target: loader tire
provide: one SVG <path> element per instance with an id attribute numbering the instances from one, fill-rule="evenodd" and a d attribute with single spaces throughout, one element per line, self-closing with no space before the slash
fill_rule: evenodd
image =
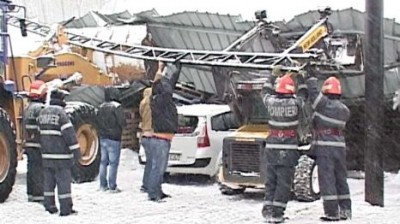
<path id="1" fill-rule="evenodd" d="M 100 86 L 81 86 L 71 90 L 69 95 L 66 97 L 66 101 L 69 102 L 81 102 L 86 103 L 93 106 L 97 108 L 103 103 L 105 98 L 104 93 L 104 87 Z"/>
<path id="2" fill-rule="evenodd" d="M 80 146 L 81 154 L 81 158 L 78 163 L 75 164 L 72 169 L 72 175 L 74 183 L 81 183 L 93 181 L 97 176 L 99 172 L 99 168 L 101 156 L 100 144 L 96 121 L 96 112 L 95 108 L 91 105 L 85 103 L 79 102 L 68 102 L 65 110 L 70 117 L 72 123 L 76 132 L 76 135 Z"/>
<path id="3" fill-rule="evenodd" d="M 13 124 L 8 115 L 6 111 L 0 108 L 0 203 L 4 202 L 9 196 L 12 190 L 16 177 L 18 160 L 17 159 L 17 153 L 15 137 L 15 132 Z"/>
<path id="4" fill-rule="evenodd" d="M 296 200 L 303 202 L 312 202 L 319 199 L 320 195 L 318 181 L 318 167 L 313 159 L 306 155 L 302 155 L 299 160 L 298 166 L 296 166 L 293 184 L 293 193 Z"/>

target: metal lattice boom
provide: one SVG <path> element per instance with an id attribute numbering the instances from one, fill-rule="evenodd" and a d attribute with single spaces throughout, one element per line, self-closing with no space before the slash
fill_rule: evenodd
<path id="1" fill-rule="evenodd" d="M 291 60 L 308 59 L 313 60 L 319 58 L 319 55 L 310 53 L 293 54 L 269 53 L 236 52 L 230 51 L 215 51 L 199 50 L 173 49 L 136 45 L 106 41 L 69 32 L 65 32 L 69 40 L 69 44 L 80 47 L 94 50 L 100 52 L 129 58 L 169 62 L 174 62 L 179 61 L 183 64 L 211 66 L 218 66 L 257 69 L 272 70 L 277 60 L 281 61 L 283 57 Z M 55 31 L 48 26 L 28 20 L 26 22 L 27 31 L 43 36 L 51 36 Z M 8 14 L 8 24 L 16 27 L 20 26 L 19 18 Z M 299 71 L 304 66 L 283 66 L 281 70 Z"/>

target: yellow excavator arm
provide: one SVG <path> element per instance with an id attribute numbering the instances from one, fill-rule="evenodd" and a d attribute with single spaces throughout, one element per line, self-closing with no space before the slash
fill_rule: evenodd
<path id="1" fill-rule="evenodd" d="M 301 48 L 303 52 L 307 52 L 309 50 L 319 41 L 328 35 L 328 29 L 326 25 L 324 24 L 317 28 L 312 32 L 306 36 L 305 35 L 305 39 L 300 42 L 299 45 Z"/>

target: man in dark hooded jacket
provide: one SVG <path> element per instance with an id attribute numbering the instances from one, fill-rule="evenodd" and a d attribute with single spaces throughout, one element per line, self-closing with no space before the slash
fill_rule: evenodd
<path id="1" fill-rule="evenodd" d="M 153 83 L 151 100 L 150 105 L 151 109 L 153 134 L 150 140 L 150 144 L 152 159 L 152 168 L 149 175 L 148 184 L 148 196 L 150 201 L 157 201 L 170 196 L 163 192 L 161 187 L 163 180 L 163 176 L 167 168 L 171 142 L 178 128 L 178 118 L 177 109 L 173 101 L 173 92 L 176 84 L 179 78 L 181 67 L 179 61 L 176 65 L 176 70 L 169 79 L 164 75 Z M 160 61 L 159 69 L 156 76 L 160 76 L 163 71 L 163 65 Z"/>
<path id="2" fill-rule="evenodd" d="M 38 124 L 40 131 L 40 139 L 42 154 L 44 173 L 44 206 L 47 211 L 53 214 L 58 212 L 55 202 L 55 186 L 58 190 L 58 196 L 60 207 L 60 216 L 67 216 L 77 212 L 72 209 L 73 205 L 71 195 L 71 184 L 72 180 L 71 169 L 74 163 L 80 159 L 80 149 L 74 128 L 68 116 L 64 110 L 65 104 L 64 99 L 65 95 L 61 91 L 56 91 L 51 94 L 50 105 L 44 108 L 40 113 L 38 117 Z"/>
<path id="3" fill-rule="evenodd" d="M 99 125 L 99 129 L 101 149 L 101 158 L 99 175 L 100 177 L 100 190 L 104 191 L 108 190 L 112 193 L 117 193 L 121 191 L 117 187 L 116 180 L 120 157 L 121 143 L 121 136 L 126 124 L 124 112 L 119 100 L 119 90 L 113 87 L 107 87 L 105 90 L 105 102 L 100 105 L 97 115 L 97 121 Z M 110 166 L 109 176 L 107 179 L 107 167 Z"/>

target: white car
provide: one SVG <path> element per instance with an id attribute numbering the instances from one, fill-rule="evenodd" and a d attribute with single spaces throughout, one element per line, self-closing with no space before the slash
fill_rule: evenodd
<path id="1" fill-rule="evenodd" d="M 194 104 L 196 105 L 186 105 L 177 107 L 179 118 L 179 127 L 178 132 L 172 140 L 167 171 L 167 173 L 192 174 L 199 174 L 213 176 L 218 173 L 219 165 L 221 158 L 223 141 L 224 137 L 228 135 L 240 126 L 228 105 Z M 139 153 L 139 162 L 144 165 L 146 160 L 143 147 L 141 147 Z"/>

